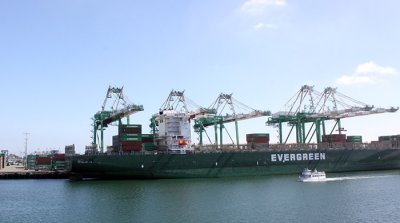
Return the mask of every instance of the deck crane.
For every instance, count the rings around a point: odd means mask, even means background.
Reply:
[[[219,126],[220,138],[219,142],[221,148],[222,147],[223,141],[222,132],[223,134],[224,124],[226,123],[235,122],[236,138],[236,144],[238,147],[239,143],[238,121],[254,118],[265,116],[269,116],[271,113],[268,111],[264,111],[256,110],[238,101],[232,97],[232,94],[221,93],[214,102],[208,109],[215,112],[215,114],[197,118],[194,125],[195,131],[199,133],[200,137],[200,146],[203,143],[202,138],[202,133],[205,132],[205,128],[209,126],[214,126],[215,136],[215,144],[218,148],[218,124]],[[230,114],[226,113],[224,116],[223,113],[227,107],[230,111]],[[246,113],[239,113],[238,110],[246,111]],[[234,144],[232,138],[227,131],[229,137]]]
[[[372,106],[347,96],[337,91],[337,88],[328,87],[321,93],[313,89],[313,86],[303,85],[295,96],[291,98],[285,106],[289,109],[285,111],[276,113],[267,121],[267,125],[271,125],[279,128],[279,141],[282,145],[286,143],[293,129],[296,128],[296,143],[310,143],[314,135],[316,136],[316,141],[321,143],[321,134],[326,135],[325,121],[332,120],[336,122],[329,134],[332,134],[336,127],[340,135],[343,130],[341,126],[341,119],[351,117],[374,114],[389,112],[395,112],[399,109],[392,107],[387,109],[383,108],[375,108]],[[288,135],[283,142],[282,127],[282,123],[287,123],[291,128]],[[306,135],[305,123],[312,123]],[[308,98],[308,104],[306,104],[306,98]],[[321,131],[321,124],[322,126],[322,134]]]
[[[107,91],[106,96],[100,111],[96,113],[92,119],[93,121],[93,133],[92,140],[93,140],[92,144],[97,146],[97,141],[99,141],[100,152],[103,152],[104,148],[103,136],[103,132],[108,125],[112,123],[118,121],[121,125],[121,119],[127,116],[129,125],[129,115],[144,110],[143,106],[134,104],[129,102],[128,98],[124,95],[123,91],[123,87],[119,88],[109,86]],[[107,104],[110,100],[112,101],[109,108],[106,108]],[[98,131],[100,131],[100,140],[98,137]]]

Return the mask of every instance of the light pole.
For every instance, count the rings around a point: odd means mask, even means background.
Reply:
[[[28,139],[28,135],[31,134],[27,132],[23,133],[25,134],[25,160],[24,165],[26,170],[28,168],[27,161],[28,163],[27,157],[27,153]]]

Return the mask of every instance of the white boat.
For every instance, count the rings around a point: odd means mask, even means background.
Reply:
[[[307,168],[305,168],[302,173],[299,177],[299,181],[304,182],[321,182],[326,181],[326,175],[324,171],[320,172],[318,172],[315,168],[314,171],[312,171]]]

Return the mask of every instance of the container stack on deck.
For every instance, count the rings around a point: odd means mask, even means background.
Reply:
[[[331,134],[329,135],[322,135],[322,142],[325,143],[341,143],[346,142],[346,134]]]
[[[392,147],[399,147],[400,145],[400,135],[392,135],[390,136],[380,136],[378,140],[380,141],[378,142],[387,142],[392,144]]]
[[[119,125],[118,134],[119,135],[113,136],[113,147],[115,152],[119,152],[128,153],[137,152],[141,151],[143,146],[142,143],[142,126],[140,125]]]
[[[152,151],[155,150],[154,135],[152,134],[142,134],[142,141],[144,150],[148,151]]]
[[[65,146],[65,155],[67,156],[71,156],[75,155],[75,145],[73,144],[71,145],[69,145]]]
[[[98,152],[97,145],[93,144],[95,145],[89,145],[85,147],[85,155],[91,155],[98,154]]]
[[[269,139],[270,141],[269,134],[267,133],[255,133],[251,134],[247,134],[246,137],[248,148],[254,149],[263,148],[268,148],[269,146]]]

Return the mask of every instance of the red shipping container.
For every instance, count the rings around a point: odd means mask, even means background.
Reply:
[[[52,160],[57,161],[65,161],[65,154],[54,154],[52,158]]]
[[[333,134],[331,135],[323,135],[322,138],[322,142],[346,142],[346,135],[344,134]]]
[[[137,152],[142,150],[142,146],[138,147],[139,146],[124,146],[120,148],[122,149],[121,150],[125,152],[129,152],[133,151]]]
[[[36,165],[51,165],[51,158],[49,157],[37,157],[36,160]]]
[[[142,146],[142,142],[127,141],[122,141],[124,142],[120,142],[120,146],[140,146],[140,147]]]
[[[142,138],[142,142],[154,142],[154,139],[152,138]]]

